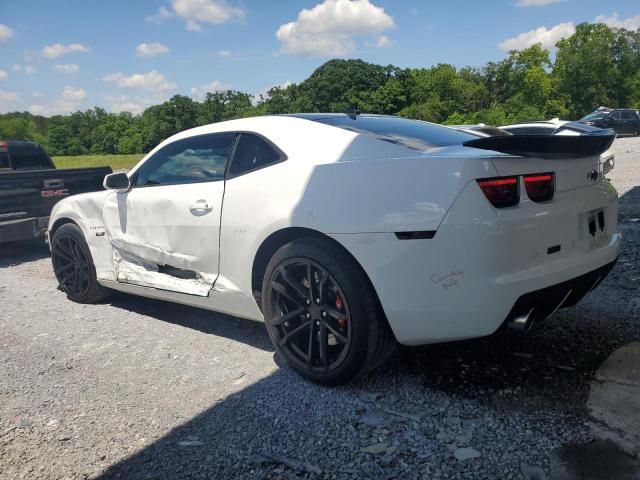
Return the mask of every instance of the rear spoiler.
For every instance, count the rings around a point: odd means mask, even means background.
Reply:
[[[615,140],[615,133],[610,129],[602,129],[600,131],[578,136],[548,135],[520,135],[485,137],[467,141],[462,144],[467,147],[493,151],[525,157],[533,157],[549,159],[576,158],[598,156],[607,150]]]

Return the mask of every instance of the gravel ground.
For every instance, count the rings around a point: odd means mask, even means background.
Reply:
[[[623,253],[616,268],[599,289],[574,308],[555,317],[524,337],[501,333],[484,339],[420,348],[399,348],[383,368],[354,384],[338,388],[320,388],[303,381],[280,365],[261,324],[185,307],[118,294],[108,304],[92,306],[75,305],[57,290],[46,249],[33,246],[1,246],[0,270],[0,478],[324,478],[527,479],[541,478],[539,468],[548,472],[551,451],[564,444],[591,440],[585,404],[595,369],[615,348],[640,339],[640,139],[619,139],[615,144],[617,165],[610,178],[621,193],[621,228],[625,235]]]

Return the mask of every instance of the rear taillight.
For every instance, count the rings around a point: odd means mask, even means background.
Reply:
[[[555,189],[554,182],[554,175],[551,173],[545,173],[543,174],[536,174],[523,176],[526,191],[529,198],[535,202],[542,202],[551,200],[553,198]]]
[[[479,186],[492,205],[497,208],[502,208],[514,206],[519,203],[519,198],[518,177],[499,177],[501,178],[482,179],[477,181]]]

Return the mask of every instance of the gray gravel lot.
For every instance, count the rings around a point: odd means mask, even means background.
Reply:
[[[279,365],[263,325],[210,312],[118,294],[108,304],[87,306],[71,303],[56,287],[46,248],[14,245],[0,247],[0,479],[29,478],[350,478],[501,479],[542,478],[539,469],[549,472],[551,451],[564,444],[592,440],[585,404],[595,369],[613,350],[627,343],[640,340],[640,138],[616,140],[616,166],[610,177],[621,195],[621,228],[626,237],[620,261],[603,285],[575,308],[562,312],[524,337],[501,333],[484,339],[420,348],[399,348],[384,367],[353,385],[332,389],[313,386]]]

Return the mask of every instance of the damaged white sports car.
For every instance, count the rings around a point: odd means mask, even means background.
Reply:
[[[70,299],[85,303],[101,301],[113,290],[195,306],[264,322],[277,352],[301,375],[319,384],[341,384],[381,363],[397,343],[416,345],[485,336],[506,325],[522,330],[579,300],[605,277],[618,257],[621,237],[617,230],[617,193],[602,174],[598,156],[613,142],[614,134],[605,130],[583,137],[513,136],[480,138],[434,124],[388,116],[333,114],[304,114],[250,118],[213,124],[182,132],[161,143],[127,174],[115,173],[105,177],[105,191],[73,196],[57,204],[50,218],[49,232],[55,276]]]

